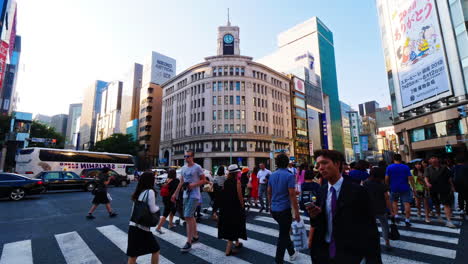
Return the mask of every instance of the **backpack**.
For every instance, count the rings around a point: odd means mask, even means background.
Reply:
[[[163,184],[160,190],[160,196],[162,197],[166,197],[170,196],[169,187],[169,185],[168,184],[164,184],[164,186]]]

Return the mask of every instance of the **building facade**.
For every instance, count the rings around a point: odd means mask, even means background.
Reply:
[[[351,124],[349,116],[349,112],[352,112],[353,110],[350,105],[347,104],[341,101],[340,100],[341,108],[342,121],[343,133],[343,138],[344,152],[346,160],[349,163],[355,159],[353,148],[351,132]]]
[[[30,130],[32,122],[32,114],[23,112],[12,112],[9,130],[5,139],[5,142],[2,147],[2,151],[0,153],[0,170],[14,171],[15,167],[15,159],[17,151],[20,149],[28,147],[30,135]]]
[[[66,130],[65,145],[65,149],[73,149],[77,146],[79,145],[77,141],[78,139],[79,124],[82,108],[82,104],[70,104],[69,109],[67,126]]]
[[[432,154],[444,154],[446,145],[452,145],[453,154],[466,153],[467,119],[461,117],[458,111],[458,107],[465,107],[468,103],[468,35],[466,25],[468,18],[468,2],[458,0],[447,1],[439,0],[415,1],[405,0],[376,0],[381,30],[381,34],[390,93],[395,131],[398,136],[399,150],[404,156],[407,161],[416,158],[425,158]]]
[[[142,80],[143,66],[142,64],[134,63],[129,71],[126,75],[123,82],[122,93],[122,102],[124,102],[121,106],[121,111],[120,126],[121,130],[120,133],[127,133],[126,129],[128,123],[134,120],[138,120],[139,116],[140,104],[140,93]],[[135,141],[138,140],[138,134],[131,133]]]
[[[33,119],[33,121],[35,121],[47,126],[50,126],[51,124],[51,117],[46,115],[38,114],[36,114]]]
[[[333,40],[333,34],[320,19],[314,17],[278,35],[278,50],[272,54],[258,61],[262,63],[282,72],[292,73],[314,85],[319,88],[323,96],[320,100],[323,106],[311,108],[320,113],[322,141],[321,148],[329,148],[343,151],[343,141],[340,105],[338,93],[338,89]]]
[[[64,114],[59,114],[51,117],[51,124],[50,126],[55,129],[55,131],[65,137],[66,135],[68,119],[68,115]]]
[[[96,115],[100,112],[101,108],[102,94],[107,87],[108,83],[103,81],[97,80],[85,90],[84,97],[82,105],[82,111],[80,120],[79,141],[79,149],[86,150],[93,146],[95,142],[96,132]]]
[[[233,26],[229,23],[225,26],[218,27],[217,46],[217,55],[205,58],[204,62],[190,67],[163,85],[163,98],[160,155],[171,165],[183,165],[184,150],[192,149],[196,151],[195,161],[210,170],[220,165],[235,163],[252,168],[262,162],[269,166],[276,150],[283,150],[294,156],[292,145],[290,78],[262,64],[254,62],[251,57],[240,55],[240,46],[239,27]]]
[[[125,127],[121,131],[121,118],[122,96],[122,89],[123,83],[120,81],[113,81],[107,84],[106,89],[102,92],[101,103],[101,107],[99,111],[96,116],[96,125],[95,142],[101,141],[109,137],[115,133],[125,133]]]
[[[363,103],[358,105],[359,111],[359,115],[360,113],[361,117],[367,116],[371,116],[374,118],[375,118],[375,114],[379,108],[379,104],[375,101],[371,101],[369,102]]]

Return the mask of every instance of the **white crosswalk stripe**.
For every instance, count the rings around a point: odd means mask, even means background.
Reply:
[[[389,253],[382,251],[383,263],[413,264],[434,263],[452,263],[456,257],[456,247],[459,242],[460,229],[452,229],[438,225],[413,223],[411,228],[401,227],[399,231],[402,237],[400,240],[390,242],[395,251]],[[154,233],[160,242],[170,246],[170,251],[161,250],[160,263],[165,264],[179,263],[181,258],[192,258],[197,257],[209,263],[238,263],[242,264],[251,263],[253,258],[245,259],[245,255],[226,257],[224,251],[225,242],[217,239],[218,231],[211,220],[204,220],[207,222],[198,223],[197,228],[201,237],[199,243],[194,243],[190,252],[184,256],[178,249],[186,243],[185,230],[179,227],[174,231],[163,228],[164,235]],[[248,240],[242,242],[248,253],[260,254],[265,258],[269,258],[273,262],[276,250],[276,241],[279,232],[277,223],[270,215],[254,213],[259,209],[252,208],[250,214],[255,214],[249,217],[246,225]],[[98,264],[104,262],[93,252],[93,248],[97,250],[100,244],[83,240],[81,230],[54,235],[60,253],[68,264]],[[0,264],[22,264],[45,263],[42,261],[34,261],[33,257],[34,239],[4,244],[0,260]],[[125,254],[127,247],[127,233],[115,225],[97,226],[98,234],[109,241],[109,245],[114,245]],[[311,263],[310,256],[303,250],[294,263]],[[138,263],[151,263],[151,255],[149,254],[138,258]],[[116,263],[125,262],[126,257],[122,255],[123,259],[119,259]],[[308,229],[309,218],[304,217]],[[286,252],[284,260],[290,262]],[[212,239],[203,239],[207,236]],[[381,243],[385,244],[382,238]],[[102,252],[94,251],[101,254]],[[213,241],[217,241],[215,245]]]

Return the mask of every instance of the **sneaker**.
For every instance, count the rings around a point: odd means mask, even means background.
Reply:
[[[427,223],[431,223],[431,220],[429,218],[425,218],[425,222]]]
[[[451,221],[447,221],[446,226],[446,227],[453,228],[457,228]]]
[[[409,220],[405,220],[405,226],[407,227],[411,227],[411,224]]]
[[[93,214],[89,214],[85,217],[88,219],[95,219],[95,216],[91,215]]]
[[[199,241],[199,237],[194,238],[196,237],[192,237],[192,243],[197,243]]]
[[[294,254],[289,256],[289,260],[291,261],[295,261],[299,253],[296,249],[294,253]]]
[[[156,232],[161,235],[165,233],[159,229],[155,229]]]
[[[109,213],[109,217],[111,217],[112,218],[117,216],[118,214],[114,212],[110,212],[112,213]]]
[[[180,250],[182,251],[180,252],[186,252],[190,251],[192,247],[190,243],[187,242]]]
[[[178,219],[176,220],[175,221],[175,225],[179,225],[180,224],[180,220]]]

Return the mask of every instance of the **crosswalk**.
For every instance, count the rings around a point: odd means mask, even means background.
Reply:
[[[128,226],[124,224],[120,225],[115,224],[73,231],[53,235],[45,240],[54,241],[46,246],[41,245],[44,241],[34,238],[29,240],[15,241],[1,245],[1,251],[0,264],[64,263],[69,264],[78,264],[125,263],[126,259],[125,253],[127,248],[127,232]],[[186,239],[184,226],[178,226],[175,230],[163,229],[163,234],[154,233],[161,246],[160,264],[185,263],[273,263],[276,250],[276,242],[278,235],[278,226],[274,219],[267,213],[260,213],[259,209],[253,208],[247,214],[247,226],[248,240],[242,242],[244,247],[238,255],[226,257],[224,251],[226,243],[217,239],[218,232],[215,221],[205,219],[197,225],[200,238],[200,242],[193,245],[192,250],[187,254],[180,253],[179,248],[184,245]],[[402,238],[397,241],[391,241],[392,251],[382,251],[383,263],[453,263],[456,257],[456,251],[459,241],[460,229],[452,229],[445,227],[443,223],[438,223],[435,217],[430,225],[416,218],[416,212],[412,210],[412,227],[398,226]],[[310,257],[307,250],[301,252],[294,263],[311,263]],[[138,264],[150,263],[151,255],[139,257]],[[454,221],[459,223],[462,219],[459,215],[455,215]],[[310,223],[308,217],[303,217],[308,228]],[[289,258],[286,253],[284,261],[289,262]],[[48,255],[47,261],[43,256]],[[42,250],[35,250],[38,246]],[[48,252],[42,252],[46,248]]]

